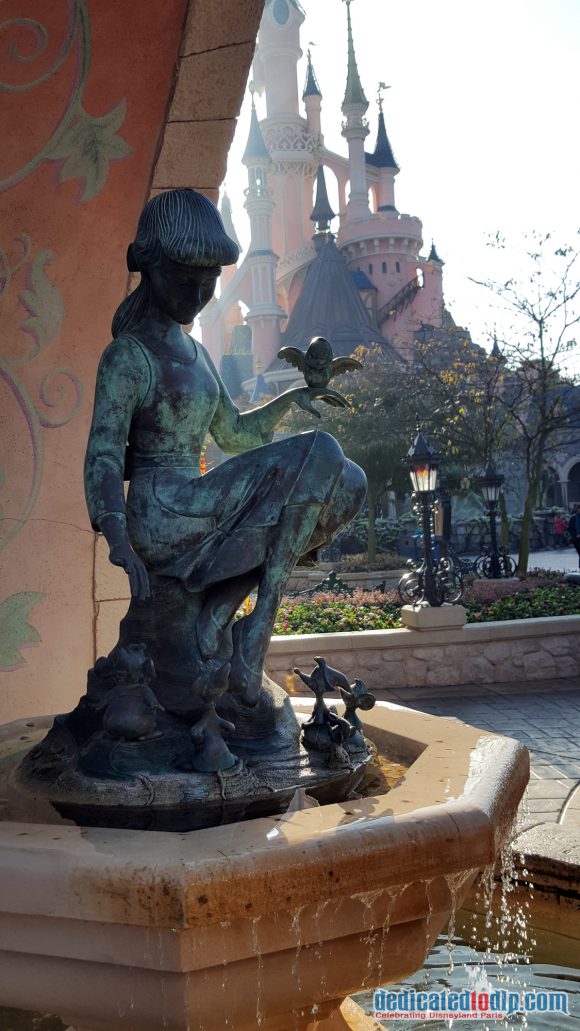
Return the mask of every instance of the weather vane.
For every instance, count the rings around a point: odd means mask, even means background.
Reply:
[[[392,87],[387,85],[382,81],[378,83],[377,96],[377,103],[379,107],[381,113],[383,109],[383,99],[382,92]]]

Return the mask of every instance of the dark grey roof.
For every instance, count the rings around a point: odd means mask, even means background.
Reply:
[[[307,71],[304,89],[302,96],[304,100],[308,96],[322,96],[322,94],[313,68],[310,51],[309,49],[307,57]]]
[[[428,259],[430,261],[435,261],[440,264],[444,264],[444,263],[437,253],[434,242],[432,240],[432,244]]]
[[[331,238],[322,248],[308,269],[302,289],[289,318],[286,330],[281,336],[281,346],[293,346],[305,349],[312,336],[321,335],[329,340],[336,356],[348,356],[359,346],[377,342],[387,354],[398,360],[396,353],[382,337],[378,329],[373,326],[356,286],[343,258]],[[269,370],[288,368],[287,363],[275,359]]]
[[[255,106],[252,105],[251,121],[247,144],[242,159],[243,164],[249,164],[248,159],[259,158],[265,158],[269,160],[270,156],[262,135],[256,112]]]
[[[331,208],[328,197],[323,165],[319,165],[317,169],[316,180],[316,194],[314,207],[309,217],[313,221],[317,223],[328,223],[336,216]]]
[[[372,289],[377,290],[377,287],[372,282],[364,271],[358,269],[356,270],[351,270],[351,275],[358,290],[365,289],[365,290]]]
[[[394,157],[393,152],[386,131],[384,116],[382,110],[379,113],[377,137],[374,152],[371,154],[365,153],[366,163],[376,167],[392,168],[399,170],[399,167]]]

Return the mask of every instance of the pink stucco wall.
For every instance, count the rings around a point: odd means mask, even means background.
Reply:
[[[84,674],[94,657],[93,565],[95,544],[83,503],[82,468],[97,361],[110,336],[110,319],[126,288],[125,252],[140,211],[148,195],[181,40],[188,0],[67,0],[3,0],[0,33],[0,95],[2,134],[0,153],[0,491],[1,518],[0,585],[0,721],[74,704],[84,689]]]

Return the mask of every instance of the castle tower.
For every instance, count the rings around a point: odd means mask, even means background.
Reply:
[[[298,3],[293,0],[272,0],[265,8],[258,35],[258,43],[253,68],[253,80],[259,93],[265,92],[267,112],[267,119],[277,118],[281,116],[295,118],[299,116],[297,64],[302,55],[300,44],[300,29],[305,17]]]
[[[271,190],[268,183],[270,156],[262,135],[252,95],[252,111],[248,140],[242,159],[248,170],[248,185],[245,205],[250,221],[251,238],[246,264],[250,276],[252,301],[247,316],[247,322],[252,331],[252,350],[254,361],[259,360],[266,369],[278,351],[280,322],[285,315],[277,302],[275,281],[277,257],[272,248],[272,213],[274,206]]]
[[[347,140],[349,153],[350,193],[346,209],[346,222],[353,222],[369,217],[368,195],[364,141],[369,132],[368,123],[364,116],[369,106],[360,81],[354,49],[352,31],[350,7],[352,0],[345,0],[347,7],[348,62],[346,90],[342,106],[342,111],[345,117],[342,128],[342,135]]]
[[[297,64],[303,53],[300,47],[300,29],[305,17],[297,0],[272,0],[266,5],[259,31],[254,70],[256,88],[265,90],[266,118],[259,123],[271,158],[269,174],[275,206],[275,215],[272,231],[273,247],[278,254],[286,257],[300,251],[311,234],[309,216],[312,204],[312,182],[318,162],[317,153],[321,146],[320,123],[321,96],[313,72],[306,86],[308,119],[301,116],[299,108]]]

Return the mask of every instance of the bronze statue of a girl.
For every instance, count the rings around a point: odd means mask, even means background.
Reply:
[[[237,246],[227,237],[217,209],[207,198],[189,188],[163,193],[147,203],[128,253],[128,269],[141,272],[141,284],[119,307],[113,322],[113,341],[103,353],[97,376],[94,411],[85,464],[86,497],[93,527],[103,533],[110,547],[110,560],[127,571],[133,600],[120,635],[123,644],[145,641],[154,661],[163,704],[170,707],[173,690],[182,702],[227,666],[228,688],[249,705],[256,703],[261,688],[262,668],[280,599],[289,574],[302,554],[328,541],[356,513],[364,497],[365,481],[363,471],[346,459],[334,437],[316,430],[270,443],[276,425],[294,403],[318,416],[311,403],[316,398],[334,405],[346,405],[342,395],[329,388],[297,387],[242,415],[232,401],[207,351],[183,330],[212,298],[222,265],[237,261]],[[208,432],[223,451],[236,455],[202,477],[198,468],[201,449]],[[232,624],[237,609],[252,589],[258,592],[253,612]],[[126,502],[123,487],[124,477],[130,479]]]
[[[85,460],[85,491],[92,524],[108,541],[111,562],[125,568],[132,596],[115,649],[89,671],[87,692],[72,713],[57,718],[46,740],[28,755],[20,770],[21,783],[43,790],[60,812],[82,821],[124,826],[187,828],[238,817],[251,804],[257,812],[278,807],[280,795],[293,791],[297,777],[320,777],[299,745],[300,727],[284,692],[262,674],[275,617],[287,579],[300,557],[330,540],[358,512],[367,486],[363,472],[346,458],[332,435],[316,430],[272,441],[274,428],[293,403],[318,417],[313,400],[348,406],[342,395],[325,385],[294,388],[243,414],[232,401],[207,351],[184,330],[213,296],[222,265],[237,261],[237,247],[227,236],[217,209],[205,196],[187,188],[156,195],[145,207],[128,254],[128,268],[141,273],[141,284],[122,303],[113,320],[113,340],[103,352],[97,375],[93,417]],[[232,457],[202,476],[198,462],[207,433]],[[257,595],[253,612],[236,619],[241,603],[252,591]],[[343,771],[340,776],[350,788],[362,772]],[[228,778],[228,816],[224,815],[226,770]]]
[[[284,807],[299,783],[320,787],[320,798],[341,797],[360,783],[367,757],[354,756],[345,769],[330,771],[324,757],[300,746],[301,726],[286,694],[264,675],[263,667],[278,606],[289,574],[301,557],[332,538],[360,508],[367,488],[364,472],[346,459],[333,436],[317,430],[271,441],[275,427],[294,402],[319,418],[313,400],[347,406],[344,396],[326,386],[297,387],[248,412],[239,412],[204,347],[183,330],[212,297],[221,266],[237,261],[238,248],[227,235],[215,205],[193,190],[171,190],[148,201],[127,256],[130,270],[141,272],[141,283],[118,308],[97,375],[94,414],[83,472],[92,526],[106,537],[111,562],[126,569],[132,598],[113,651],[89,671],[87,691],[73,711],[57,718],[52,729],[22,763],[17,777],[23,787],[45,797],[65,815],[80,823],[143,828],[192,829]],[[201,476],[200,456],[207,433],[231,458]],[[256,593],[253,611],[238,619],[239,608],[249,593]]]

